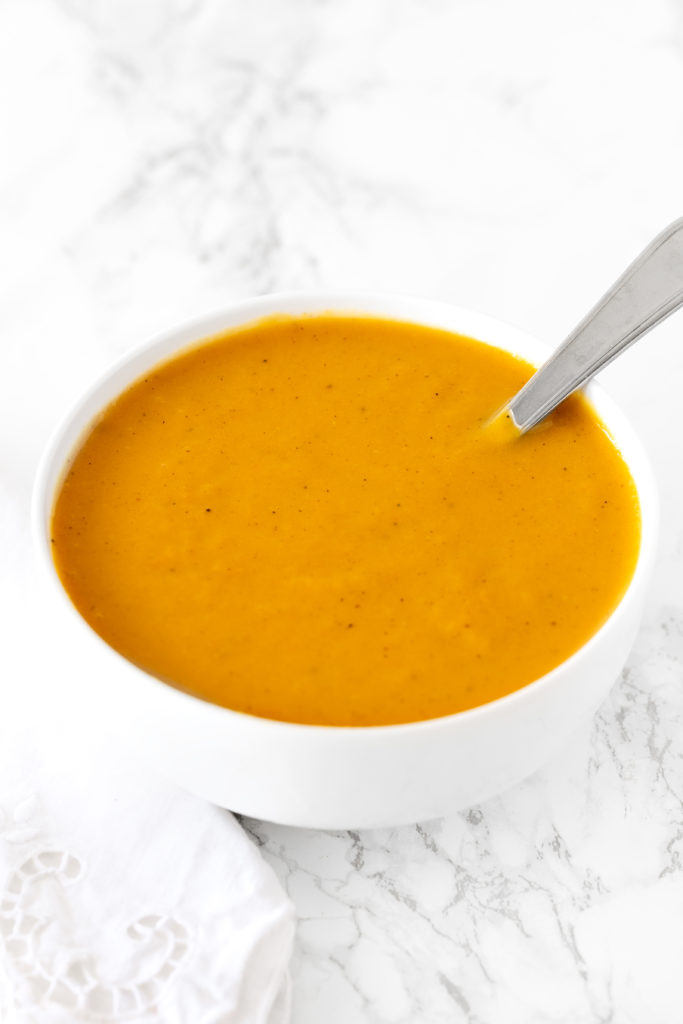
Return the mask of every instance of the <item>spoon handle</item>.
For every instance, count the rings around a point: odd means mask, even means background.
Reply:
[[[607,292],[560,346],[510,402],[507,409],[522,434],[540,421],[567,396],[586,382],[630,345],[683,304],[683,217],[673,223],[654,239]]]

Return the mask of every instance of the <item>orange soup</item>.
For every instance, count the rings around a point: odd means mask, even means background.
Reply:
[[[609,617],[631,580],[640,547],[640,516],[635,486],[626,465],[586,399],[574,395],[532,432],[520,438],[489,423],[493,415],[533,373],[529,364],[483,342],[414,324],[340,315],[271,318],[203,342],[156,367],[107,407],[83,441],[59,489],[52,520],[53,553],[60,578],[78,611],[104,640],[136,665],[191,694],[239,711],[291,722],[363,726],[431,719],[483,704],[537,679],[575,652]]]

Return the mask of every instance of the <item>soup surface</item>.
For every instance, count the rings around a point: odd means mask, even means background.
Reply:
[[[105,410],[79,448],[57,496],[52,525],[53,552],[59,575],[74,604],[93,629],[123,656],[167,682],[220,705],[273,719],[333,725],[375,725],[422,720],[485,704],[538,678],[574,652],[598,629],[622,597],[636,565],[640,538],[639,508],[631,474],[585,398],[572,396],[545,423],[521,438],[490,418],[533,372],[529,364],[482,342],[413,324],[332,314],[268,319],[204,342],[148,372]]]

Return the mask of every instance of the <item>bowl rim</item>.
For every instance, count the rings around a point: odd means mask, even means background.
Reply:
[[[509,352],[537,365],[553,351],[552,345],[498,318],[450,302],[389,291],[329,289],[280,291],[226,303],[176,323],[133,346],[109,364],[69,405],[53,429],[44,448],[34,478],[31,500],[31,525],[33,544],[45,579],[61,605],[104,654],[119,660],[122,668],[138,674],[140,684],[164,691],[164,699],[175,701],[180,708],[199,705],[242,726],[281,733],[294,731],[300,736],[388,736],[435,730],[488,717],[512,708],[536,692],[550,688],[562,673],[573,670],[636,601],[654,563],[659,515],[658,491],[649,457],[632,425],[610,395],[593,380],[583,390],[627,465],[635,482],[641,513],[641,538],[637,562],[627,589],[608,617],[580,648],[548,672],[513,691],[486,703],[439,717],[399,723],[363,726],[302,723],[266,718],[219,705],[164,681],[126,658],[102,639],[79,613],[59,579],[49,543],[49,522],[57,490],[73,455],[99,413],[119,394],[148,370],[206,341],[214,335],[278,314],[295,316],[331,314],[373,316],[400,322],[413,322],[462,334]],[[84,417],[85,408],[116,376],[142,360],[147,363],[92,413]],[[538,356],[516,351],[501,344],[501,338],[518,338],[523,348],[533,349]],[[65,447],[65,439],[80,420],[78,435]],[[481,328],[493,338],[480,337]],[[441,324],[442,315],[452,326]]]

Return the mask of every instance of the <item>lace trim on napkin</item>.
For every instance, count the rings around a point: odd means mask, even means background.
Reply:
[[[75,947],[52,957],[46,953],[44,939],[49,930],[61,925],[68,927],[68,905],[63,898],[63,891],[84,877],[84,866],[78,858],[67,850],[43,843],[22,859],[8,879],[0,900],[0,932],[13,989],[12,996],[15,1005],[31,1008],[39,1007],[66,1010],[102,1021],[116,1021],[144,1013],[155,1006],[189,954],[189,930],[175,917],[156,914],[145,915],[132,922],[127,929],[128,938],[156,952],[154,970],[133,983],[107,984],[98,976],[93,955]],[[0,838],[16,847],[35,842],[41,832],[33,820],[39,801],[33,793],[18,803],[10,815],[0,806]]]

